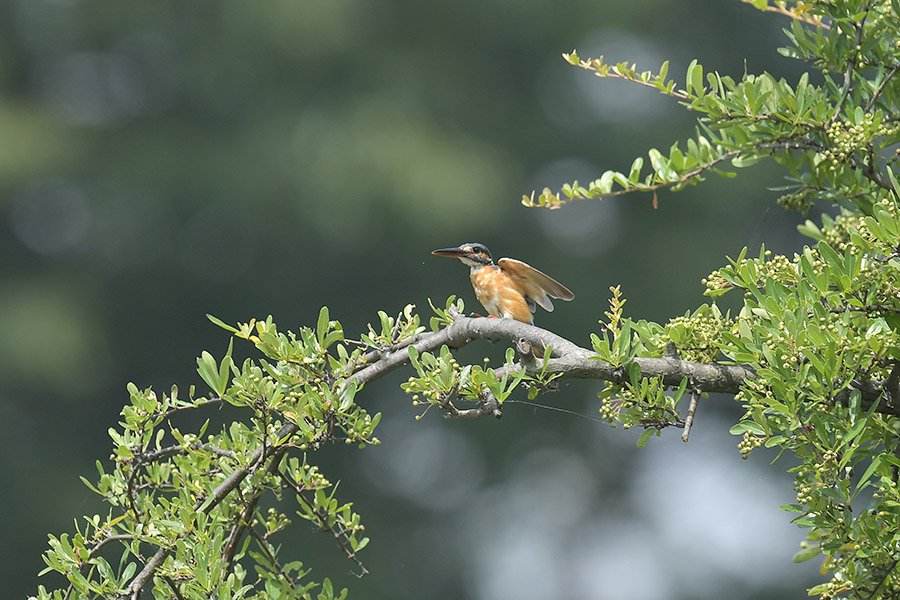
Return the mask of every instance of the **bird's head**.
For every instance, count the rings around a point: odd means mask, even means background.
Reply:
[[[492,258],[490,252],[487,247],[480,243],[472,242],[463,244],[454,248],[445,248],[432,251],[433,255],[452,257],[458,258],[466,265],[472,267],[479,267],[493,264]]]

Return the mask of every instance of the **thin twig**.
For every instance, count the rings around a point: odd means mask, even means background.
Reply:
[[[285,483],[294,490],[298,499],[307,506],[316,517],[322,530],[331,533],[342,552],[360,568],[361,572],[355,575],[361,578],[369,572],[357,557],[355,552],[346,545],[343,534],[346,533],[337,530],[328,523],[328,519],[317,510],[314,505],[303,493],[303,491],[299,485],[284,474],[280,472],[280,476]]]
[[[219,405],[223,403],[223,399],[219,397],[209,398],[205,400],[187,404],[183,406],[180,406],[167,410],[162,416],[166,418],[174,414],[214,405]]]
[[[682,174],[676,179],[656,182],[651,184],[635,184],[630,187],[610,191],[599,195],[604,198],[622,196],[632,193],[651,192],[684,184],[695,178],[715,169],[717,165],[725,161],[751,154],[750,149],[737,149],[725,152],[717,157]],[[757,152],[767,150],[811,150],[817,152],[823,152],[825,147],[807,138],[796,136],[788,136],[773,139],[769,141],[753,144],[752,151]],[[885,187],[884,179],[872,167],[851,156],[851,161],[854,167],[863,170],[864,174],[871,179],[881,187]],[[560,198],[559,194],[552,194],[554,200],[550,207],[555,208],[576,200],[589,199],[597,196],[578,194],[577,189],[572,197]],[[534,191],[530,196],[523,196],[523,202],[528,206],[534,206]]]
[[[595,73],[598,77],[620,79],[655,89],[665,95],[682,100],[689,100],[690,96],[685,92],[667,88],[669,87],[660,88],[654,81],[646,81],[638,77],[633,77],[626,74],[619,73],[612,69],[613,65],[605,64],[602,62],[603,58],[595,59],[590,58],[586,59],[579,59],[577,63],[571,63],[571,54],[565,52],[562,57],[571,64]],[[636,63],[632,66],[636,69]]]
[[[238,460],[237,455],[232,451],[207,444],[199,442],[194,442],[186,448],[179,445],[173,445],[156,450],[135,455],[136,462],[139,464],[144,464],[153,462],[174,454],[186,454],[188,449],[195,450],[201,450],[213,453],[218,456]]]
[[[168,576],[164,576],[163,579],[169,586],[175,596],[176,600],[185,600],[178,588],[176,582],[172,578]]]
[[[290,585],[293,590],[296,586],[294,581],[286,572],[275,556],[270,550],[267,542],[253,527],[249,527],[248,530],[249,534],[255,538],[259,544],[260,547],[272,563],[278,570],[280,574]]]
[[[835,110],[830,121],[832,123],[836,122],[840,115],[841,110],[850,92],[852,81],[852,75],[856,68],[859,55],[859,49],[861,44],[864,25],[868,17],[869,5],[866,3],[863,16],[861,20],[855,24],[856,32],[853,51],[844,74],[844,79],[842,93],[835,107]]]
[[[704,173],[715,168],[715,166],[724,161],[735,158],[743,154],[744,150],[731,150],[681,175],[677,180],[667,181],[661,181],[651,184],[637,184],[629,188],[614,190],[601,194],[603,198],[621,196],[635,192],[651,192],[683,184]],[[562,200],[557,193],[554,197],[556,201],[552,206],[557,207],[575,200],[591,198],[591,196],[578,195]],[[526,206],[534,206],[534,191],[531,196],[523,196],[523,203],[527,202]]]
[[[773,5],[766,4],[761,10],[778,13],[788,17],[826,30],[830,30],[830,26],[822,21],[821,16],[807,16],[789,9],[782,3],[777,3]],[[755,0],[740,0],[745,3],[753,4]]]
[[[116,541],[130,541],[135,538],[132,534],[114,534],[100,540],[91,550],[89,554],[89,558],[95,557],[106,544]]]
[[[865,112],[869,112],[874,106],[886,85],[900,69],[900,63],[894,65],[890,72],[885,77],[873,93],[872,97],[865,107]]]
[[[896,567],[900,559],[900,558],[893,560],[890,566],[886,569],[884,574],[881,578],[877,584],[872,590],[865,600],[873,600],[876,596],[877,591],[882,587],[891,573]]]
[[[895,408],[900,404],[900,361],[894,361],[892,370],[882,385],[882,390],[888,405]]]
[[[682,439],[684,443],[688,442],[690,433],[693,423],[695,414],[699,400],[700,394],[697,390],[692,388],[689,406],[684,422],[684,427],[682,435]]]

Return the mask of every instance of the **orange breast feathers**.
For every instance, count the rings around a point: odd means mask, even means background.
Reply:
[[[538,270],[523,262],[514,259],[502,258],[494,265],[488,265],[471,271],[470,277],[477,298],[491,316],[509,318],[530,324],[534,321],[532,315],[538,304],[548,311],[553,311],[552,297],[568,301],[574,299],[574,294],[560,283]]]
[[[472,271],[470,277],[476,296],[490,315],[495,317],[510,318],[530,324],[533,322],[532,315],[522,290],[515,283],[511,277],[498,266],[490,265]]]

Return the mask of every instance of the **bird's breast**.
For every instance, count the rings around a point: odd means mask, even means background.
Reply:
[[[477,298],[490,315],[497,317],[510,318],[527,323],[532,323],[532,315],[524,296],[512,279],[498,267],[493,265],[471,270],[470,277]]]

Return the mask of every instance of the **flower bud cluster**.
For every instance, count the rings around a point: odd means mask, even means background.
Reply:
[[[770,250],[766,250],[763,255],[763,259],[755,258],[745,258],[739,261],[736,265],[724,267],[713,272],[702,280],[710,295],[717,296],[735,285],[729,282],[739,279],[738,275],[742,273],[747,265],[752,263],[755,268],[756,282],[742,282],[748,285],[756,285],[761,287],[768,278],[787,284],[796,282],[798,278],[796,265],[784,255],[774,255]]]
[[[806,215],[814,206],[815,195],[814,190],[808,187],[803,187],[796,191],[782,195],[777,201],[779,205],[788,210],[791,210]]]
[[[862,122],[853,124],[837,121],[830,124],[826,130],[826,134],[832,146],[823,152],[825,157],[832,165],[828,168],[833,171],[854,152],[871,145],[874,139],[895,134],[898,128],[896,124],[880,123],[880,117],[872,113],[868,113],[863,116]]]
[[[709,310],[700,313],[676,317],[670,320],[667,326],[667,333],[676,327],[680,329],[682,338],[678,344],[678,349],[683,359],[708,363],[714,362],[718,358],[720,353],[719,346],[722,340],[722,332],[731,330],[733,326],[733,321],[725,318],[717,311]]]
[[[604,399],[599,410],[600,416],[602,419],[608,422],[614,427],[617,425],[620,415],[630,408],[634,406],[634,401],[624,399],[620,396],[615,398]],[[624,423],[623,426],[626,430],[632,426],[628,423]]]
[[[739,452],[744,459],[747,459],[753,450],[763,445],[766,437],[754,435],[749,432],[745,432],[740,443],[738,445]]]

